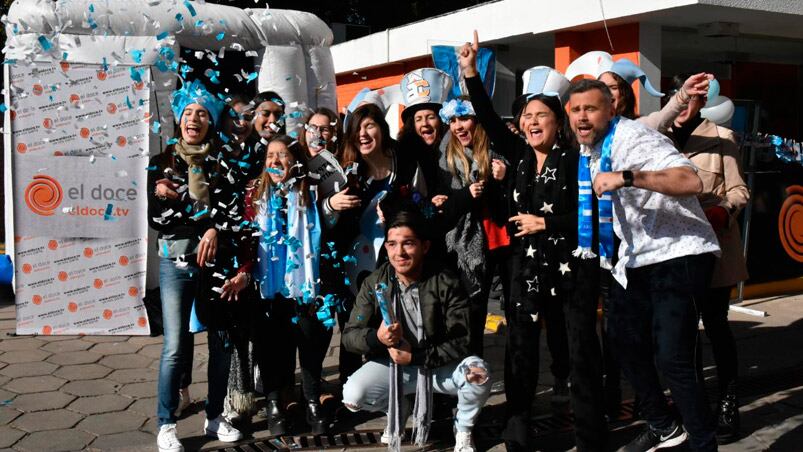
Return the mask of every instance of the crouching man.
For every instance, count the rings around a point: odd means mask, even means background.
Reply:
[[[415,393],[413,441],[421,446],[426,440],[431,420],[433,392],[456,395],[458,402],[455,424],[455,452],[474,452],[471,433],[475,420],[489,396],[491,384],[486,363],[480,358],[469,355],[469,317],[468,299],[457,277],[445,270],[440,262],[424,262],[430,246],[419,213],[402,211],[387,223],[385,247],[389,262],[383,264],[363,281],[352,312],[343,332],[343,345],[349,351],[366,355],[368,361],[349,378],[343,389],[343,403],[350,410],[382,411],[388,413],[388,425],[382,438],[393,449],[398,449],[405,422],[404,395]]]

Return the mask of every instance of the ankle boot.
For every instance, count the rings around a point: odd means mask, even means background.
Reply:
[[[328,422],[320,404],[317,400],[310,400],[307,402],[306,413],[306,420],[310,427],[314,435],[321,435],[326,433],[328,429]]]
[[[285,435],[286,431],[286,421],[285,416],[280,407],[280,401],[273,399],[267,401],[266,410],[266,416],[270,433],[275,436]]]
[[[735,382],[731,382],[726,386],[722,392],[717,409],[717,419],[718,423],[717,430],[717,440],[719,444],[728,444],[738,439],[740,428],[740,420],[738,408],[737,391]]]

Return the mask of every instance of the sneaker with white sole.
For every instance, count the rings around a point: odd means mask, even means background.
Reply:
[[[183,452],[184,448],[177,436],[176,424],[166,424],[161,426],[157,438],[157,444],[159,452]]]
[[[659,449],[674,447],[681,444],[687,439],[687,435],[683,428],[678,423],[674,422],[671,426],[664,431],[659,431],[647,426],[635,439],[625,446],[619,449],[619,452],[652,452]]]
[[[235,442],[241,440],[243,437],[242,433],[231,425],[221,414],[218,417],[212,420],[206,419],[204,423],[205,435],[211,438],[215,438],[223,442]]]
[[[184,411],[191,405],[192,401],[189,392],[188,388],[182,388],[179,392],[179,403],[177,408],[175,412],[175,417],[179,418]]]
[[[381,436],[380,441],[383,444],[388,445],[390,442],[390,437],[389,428],[390,427],[386,426]],[[405,434],[403,429],[400,435],[400,441],[404,441],[405,439]]]
[[[455,443],[454,452],[475,452],[475,448],[471,432],[466,432],[456,431],[455,434]]]

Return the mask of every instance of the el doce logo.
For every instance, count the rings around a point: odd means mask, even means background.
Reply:
[[[32,212],[42,216],[51,216],[59,206],[63,199],[63,191],[61,186],[57,180],[50,176],[41,174],[33,176],[33,181],[29,184],[25,190],[24,196],[26,204]]]

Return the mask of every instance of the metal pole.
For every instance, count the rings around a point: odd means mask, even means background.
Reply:
[[[757,102],[754,107],[753,124],[749,145],[749,154],[747,178],[747,187],[750,194],[744,216],[744,226],[742,231],[743,251],[743,256],[747,259],[749,244],[753,199],[755,180],[755,170],[756,150],[757,146],[755,141],[758,131],[760,108]],[[743,302],[744,292],[744,281],[740,281],[737,286],[737,303]]]

